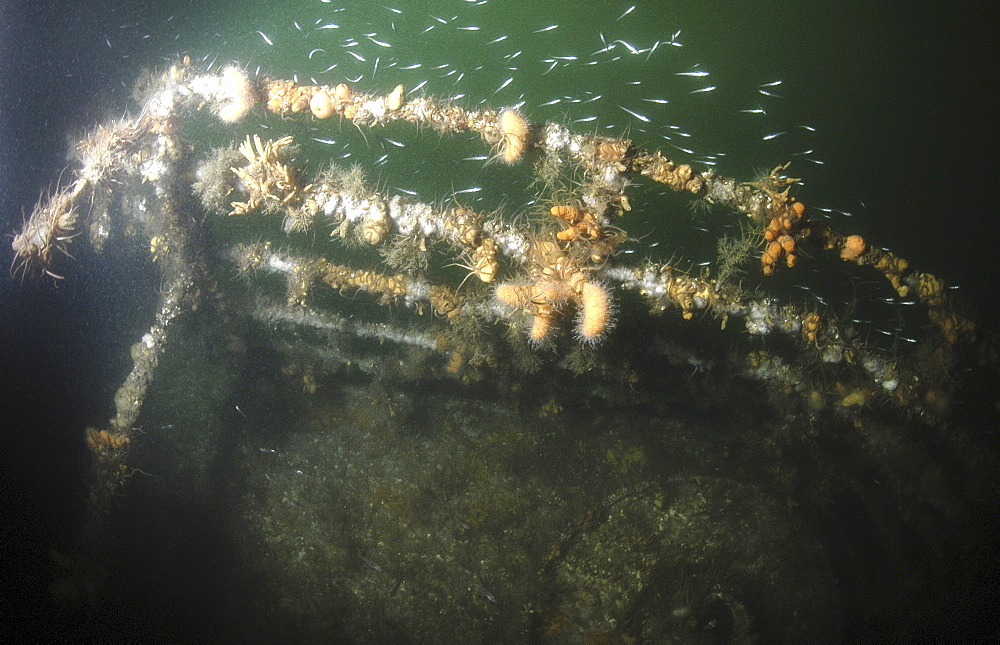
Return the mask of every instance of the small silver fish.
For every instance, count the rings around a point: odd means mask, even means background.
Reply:
[[[616,20],[616,22],[621,20],[628,15],[634,11],[636,7],[636,5],[632,5],[621,14]]]
[[[513,81],[513,77],[510,77],[501,84],[493,94],[494,95],[495,95],[505,88]]]
[[[634,117],[644,122],[649,123],[652,121],[647,117],[631,110],[623,106],[619,105],[620,109],[625,111]]]

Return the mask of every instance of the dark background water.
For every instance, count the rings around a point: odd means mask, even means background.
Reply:
[[[855,213],[852,223],[870,239],[892,246],[916,265],[958,285],[989,318],[994,314],[998,252],[995,197],[996,58],[996,9],[988,3],[932,8],[864,2],[708,2],[639,4],[647,15],[670,11],[670,24],[682,28],[686,47],[695,47],[721,83],[757,82],[761,71],[784,80],[793,98],[782,108],[788,120],[816,125],[824,165],[803,168],[808,178],[801,196]],[[47,545],[71,541],[82,511],[82,426],[106,419],[115,387],[127,367],[125,350],[149,324],[151,272],[84,257],[63,282],[26,285],[0,279],[0,435],[4,504],[2,561],[6,586],[16,588],[21,601],[7,608],[27,613],[45,599]],[[238,3],[174,2],[0,2],[0,230],[13,233],[41,190],[55,180],[66,159],[68,135],[108,116],[127,102],[132,81],[143,69],[189,51],[223,46],[211,39]],[[255,24],[266,24],[268,5],[253,3],[240,32],[253,41]],[[743,136],[736,125],[706,114],[706,124],[719,123],[714,137],[729,142]],[[0,249],[0,263],[11,262],[7,240]],[[732,144],[731,154],[738,158],[740,145]]]

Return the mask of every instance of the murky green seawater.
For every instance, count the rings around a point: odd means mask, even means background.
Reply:
[[[706,379],[694,361],[659,372],[653,359],[613,383],[606,353],[538,351],[546,366],[534,374],[488,369],[489,356],[460,357],[486,366],[473,377],[441,377],[443,358],[357,338],[324,347],[323,334],[305,329],[274,331],[245,321],[225,327],[202,310],[179,323],[145,406],[131,464],[137,468],[99,543],[99,572],[83,562],[56,568],[65,601],[96,579],[104,582],[97,605],[76,605],[111,622],[90,628],[97,636],[377,642],[727,642],[947,636],[950,619],[975,603],[979,574],[955,563],[978,554],[977,511],[988,507],[992,475],[956,429],[881,418],[782,401],[782,392]],[[790,159],[800,199],[829,213],[834,226],[896,248],[937,273],[976,276],[978,260],[956,270],[936,241],[945,227],[934,207],[942,198],[920,162],[944,137],[917,137],[926,116],[920,79],[941,77],[910,44],[905,17],[863,3],[818,5],[772,0],[747,7],[730,2],[314,2],[158,6],[149,21],[127,6],[101,25],[101,69],[122,67],[102,109],[121,110],[138,70],[190,55],[196,65],[237,64],[254,73],[385,94],[396,85],[468,106],[516,106],[532,121],[558,120],[576,130],[624,136],[681,162],[747,181]],[[544,211],[530,165],[487,164],[481,138],[443,138],[401,122],[360,130],[347,121],[281,120],[258,109],[237,126],[221,128],[207,113],[185,125],[204,147],[236,144],[250,133],[295,136],[309,174],[329,164],[361,165],[378,190],[497,213],[507,220]],[[629,191],[633,209],[620,222],[635,239],[627,257],[697,264],[714,259],[719,232],[740,230],[731,213],[692,212],[687,198],[644,184]],[[223,244],[275,236],[279,220],[247,220],[209,216],[204,238]],[[345,263],[378,264],[373,252],[332,245],[325,233],[281,242],[295,252],[323,254]],[[411,312],[326,294],[342,314],[406,325]],[[717,343],[720,336],[691,334],[673,318],[656,328],[658,353],[675,341]],[[283,295],[284,284],[246,281],[227,268],[219,280],[238,300],[257,285]],[[808,377],[826,385],[819,398],[845,399],[849,389],[818,364]],[[851,286],[838,271],[810,280],[849,300]],[[115,372],[146,323],[141,312],[116,351]],[[138,628],[104,606],[120,601],[151,622]],[[617,333],[647,333],[654,325],[623,320]],[[807,297],[784,276],[777,293]],[[725,339],[742,356],[759,346]]]

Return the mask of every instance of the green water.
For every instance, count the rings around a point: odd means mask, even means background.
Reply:
[[[355,639],[556,640],[613,633],[714,637],[707,627],[716,604],[728,605],[737,638],[878,634],[904,640],[980,604],[976,575],[953,561],[984,553],[978,512],[994,502],[969,491],[991,491],[992,473],[962,429],[860,424],[787,416],[781,423],[760,423],[780,416],[756,387],[727,389],[727,379],[669,371],[662,388],[640,381],[646,406],[614,405],[599,377],[538,378],[507,399],[475,386],[435,381],[428,386],[407,381],[422,370],[418,355],[389,345],[362,347],[398,370],[350,383],[353,367],[318,376],[319,390],[303,393],[304,361],[267,335],[207,335],[195,322],[184,323],[166,354],[141,420],[133,461],[140,466],[109,530],[114,584],[105,596],[138,606],[136,613],[109,608],[106,630],[117,635],[120,614],[155,615],[154,634],[293,640],[296,626],[307,634],[349,633]],[[468,106],[518,106],[533,121],[557,120],[576,130],[626,136],[669,157],[743,180],[791,159],[799,197],[829,211],[835,227],[893,247],[920,267],[961,283],[980,274],[991,254],[955,265],[945,234],[962,243],[982,232],[956,216],[970,211],[969,161],[951,146],[978,125],[952,109],[964,89],[952,77],[956,24],[861,3],[733,2],[311,2],[180,4],[149,9],[154,17],[143,23],[133,6],[103,16],[89,34],[110,88],[92,82],[87,92],[108,101],[101,113],[119,113],[140,69],[168,65],[183,54],[214,70],[233,62],[252,72],[330,85],[348,81],[362,92],[387,93],[396,85]],[[509,218],[541,210],[530,164],[484,163],[489,152],[477,136],[445,138],[399,123],[364,130],[336,119],[283,121],[258,107],[236,126],[223,126],[208,111],[186,123],[184,135],[200,144],[231,145],[253,132],[271,138],[293,133],[311,172],[331,163],[361,164],[381,192],[415,194],[423,202],[457,202]],[[633,210],[619,222],[635,238],[623,260],[711,260],[720,233],[736,230],[732,212],[691,212],[688,199],[646,183],[629,189]],[[286,244],[278,218],[260,218],[252,231],[243,219],[209,215],[219,240],[267,237]],[[340,262],[343,246],[304,236],[287,241]],[[127,347],[145,331],[148,317],[107,353],[127,362]],[[396,318],[359,297],[338,311]],[[84,416],[99,423],[108,409],[76,416],[65,434],[78,442]],[[821,282],[806,262],[786,279]],[[698,401],[725,400],[736,420]],[[94,397],[106,405],[121,375]],[[307,332],[289,335],[301,344],[323,344]],[[66,12],[65,25],[94,17]],[[124,34],[145,48],[127,50]]]
[[[854,213],[852,220],[835,219],[836,226],[901,252],[917,265],[971,289],[976,296],[995,295],[979,283],[996,253],[996,244],[978,230],[954,229],[950,216],[970,210],[990,167],[983,159],[990,106],[983,100],[989,65],[980,36],[995,10],[948,13],[944,8],[894,9],[866,2],[546,2],[542,3],[486,2],[323,3],[311,2],[231,3],[159,3],[151,7],[81,4],[44,12],[45,33],[64,33],[63,50],[73,63],[93,69],[93,74],[63,76],[48,60],[17,58],[17,68],[32,77],[32,87],[75,102],[56,107],[70,115],[28,126],[26,142],[45,135],[53,166],[35,171],[50,179],[59,171],[54,158],[63,132],[75,132],[122,110],[132,82],[143,69],[168,64],[184,53],[219,65],[231,61],[278,76],[333,83],[364,74],[359,87],[388,92],[397,82],[439,96],[465,94],[464,100],[502,105],[525,101],[525,111],[533,120],[597,118],[574,126],[627,128],[640,144],[661,148],[683,161],[689,156],[669,144],[693,150],[692,158],[725,152],[717,167],[722,174],[743,179],[788,160],[805,182],[798,193],[807,204]],[[474,185],[481,172],[456,167],[457,148],[447,147],[438,156],[424,155],[432,141],[424,137],[418,151],[388,148],[408,171],[418,172],[405,152],[439,162],[420,174],[437,178],[430,183],[408,182],[405,188],[426,190],[425,200],[444,199],[450,191]],[[587,56],[619,38],[643,50],[679,31],[680,48],[661,44],[651,56],[623,54],[622,60],[589,66]],[[705,259],[709,247],[677,217],[669,237],[693,260]],[[376,136],[373,146],[351,145],[356,160],[377,159],[384,153]],[[489,209],[502,203],[515,210],[526,196],[499,193],[484,201]],[[558,97],[604,95],[593,103],[539,106]],[[760,95],[758,85],[778,80],[779,100]],[[34,182],[23,181],[25,194],[13,195],[15,204],[31,203]],[[544,75],[552,56],[580,56]],[[975,252],[956,263],[952,246],[974,245]],[[704,79],[676,76],[696,65],[712,74]],[[351,37],[366,62],[356,61],[341,45]],[[693,136],[661,139],[671,124]],[[502,57],[522,50],[511,71]],[[648,124],[628,115],[619,105],[649,117]],[[687,92],[710,84],[718,89],[702,95]],[[637,215],[628,227],[652,229]],[[392,47],[380,47],[363,36],[368,32]],[[765,107],[766,117],[737,111]],[[492,94],[508,77],[514,80],[502,91]],[[647,103],[643,99],[669,99],[669,104]],[[788,133],[768,142],[762,137],[780,132]],[[379,72],[372,78],[375,56],[380,58]],[[534,31],[553,24],[560,28],[540,33]],[[315,30],[333,22],[339,29]]]
[[[970,273],[949,266],[949,254],[934,241],[949,230],[937,213],[950,202],[929,155],[948,157],[949,146],[962,146],[963,128],[947,120],[955,98],[944,90],[961,91],[947,67],[962,51],[944,44],[957,28],[929,13],[892,12],[867,3],[725,2],[454,2],[347,3],[276,2],[233,9],[228,6],[180,12],[162,28],[179,33],[169,46],[219,65],[231,61],[275,77],[334,84],[352,79],[361,91],[387,92],[397,84],[468,105],[520,105],[532,121],[558,120],[579,129],[626,134],[645,147],[661,149],[672,158],[744,180],[787,160],[803,182],[797,194],[810,205],[852,213],[853,220],[832,212],[835,226],[896,248],[930,270],[960,282]],[[389,187],[417,191],[426,201],[445,200],[452,191],[483,187],[462,202],[489,211],[501,207],[512,213],[522,209],[536,194],[522,189],[527,174],[458,160],[483,153],[477,148],[392,126],[362,136],[348,126],[323,123],[307,135],[338,142],[338,146],[307,145],[303,153],[317,166],[328,160],[368,165],[370,177]],[[626,226],[637,235],[650,235],[696,262],[709,258],[714,245],[692,227],[683,200],[663,201],[646,193]],[[304,134],[301,125],[267,122],[269,129]],[[720,229],[729,219],[697,221],[696,226]],[[704,78],[677,74],[694,71],[709,72]],[[389,158],[377,167],[370,164],[387,153]],[[241,125],[253,131],[254,118]],[[712,92],[691,93],[714,85]]]

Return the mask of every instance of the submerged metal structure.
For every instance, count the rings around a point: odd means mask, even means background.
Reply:
[[[973,363],[995,371],[996,344],[942,280],[854,233],[839,230],[795,196],[796,180],[787,163],[758,178],[734,179],[677,162],[624,138],[579,131],[558,122],[533,122],[530,113],[515,108],[467,107],[393,87],[376,94],[344,85],[318,86],[248,73],[235,65],[213,72],[184,59],[152,76],[141,92],[138,112],[93,128],[77,144],[78,163],[68,168],[55,188],[43,195],[13,241],[20,272],[61,278],[69,248],[88,243],[99,254],[110,244],[142,243],[162,275],[159,302],[148,331],[131,346],[132,368],[114,396],[114,411],[105,426],[86,430],[93,458],[92,511],[98,519],[132,472],[128,453],[143,441],[141,415],[178,320],[197,309],[269,331],[275,353],[287,356],[288,369],[311,391],[322,374],[348,368],[391,381],[417,380],[505,390],[544,378],[551,391],[580,389],[578,374],[615,401],[657,399],[667,372],[673,385],[691,377],[750,387],[772,410],[806,421],[828,414],[849,421],[882,414],[934,424],[948,417],[963,367]],[[470,142],[482,148],[484,175],[518,167],[535,204],[521,212],[478,212],[442,195],[399,194],[368,180],[366,169],[303,155],[295,137],[306,120],[328,124],[342,137],[363,141],[367,131],[397,123],[438,144],[426,155],[461,155]],[[712,267],[696,267],[678,258],[636,258],[628,213],[650,186],[664,187],[741,223],[742,238],[719,237],[719,255]],[[768,282],[811,267],[840,279],[865,278],[858,308],[880,299],[901,314],[890,324],[822,306],[824,284],[811,287],[819,298],[797,300]],[[727,395],[693,387],[669,395],[721,406]],[[570,617],[554,612],[544,627],[556,634]],[[245,132],[248,113],[265,119],[268,129]],[[555,545],[540,570],[558,566],[559,546]],[[592,519],[583,518],[577,531],[588,531]],[[475,581],[489,603],[494,593]],[[549,411],[572,403],[553,399]],[[600,511],[632,501],[611,500]]]

